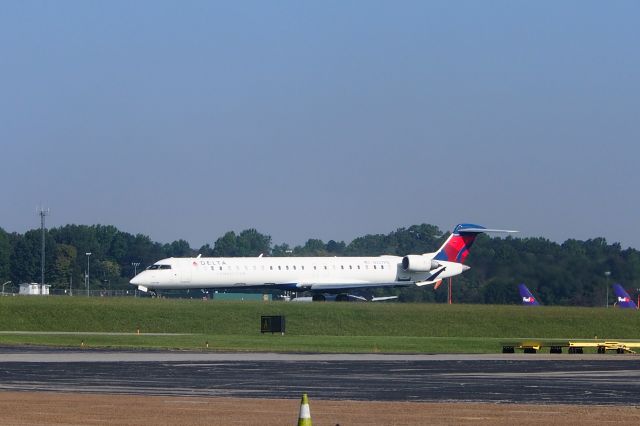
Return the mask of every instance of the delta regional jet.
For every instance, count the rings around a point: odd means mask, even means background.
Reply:
[[[441,280],[461,274],[470,268],[463,264],[476,237],[479,233],[498,232],[512,233],[517,231],[490,229],[471,224],[458,224],[438,252],[422,254],[411,254],[403,257],[386,255],[377,257],[261,257],[207,258],[199,256],[195,258],[171,258],[160,260],[134,277],[130,282],[142,291],[154,293],[160,289],[274,289],[298,292],[313,291],[313,300],[325,301],[325,294],[337,294],[336,300],[348,301],[350,296],[345,291],[387,287],[424,286],[438,284]]]

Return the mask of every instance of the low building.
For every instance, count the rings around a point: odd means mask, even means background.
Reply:
[[[46,284],[42,285],[35,283],[21,283],[19,286],[19,295],[49,295],[49,290],[51,286]]]

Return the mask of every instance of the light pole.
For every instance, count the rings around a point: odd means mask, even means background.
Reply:
[[[611,272],[609,271],[605,271],[604,274],[606,278],[606,306],[608,309],[609,301],[609,278],[611,274]]]
[[[134,277],[137,276],[137,267],[140,266],[140,262],[132,262],[131,265],[134,266]],[[134,289],[134,297],[137,297],[137,289]]]
[[[134,278],[137,274],[137,268],[140,264],[140,262],[132,262],[131,264],[134,268]]]
[[[86,252],[87,260],[87,271],[86,278],[87,280],[86,285],[87,297],[89,296],[89,292],[90,288],[89,289],[90,271],[90,256],[93,254],[90,252]]]
[[[12,282],[13,281],[6,281],[6,282],[2,284],[2,294],[4,297],[5,293],[4,288],[6,284],[8,284]]]

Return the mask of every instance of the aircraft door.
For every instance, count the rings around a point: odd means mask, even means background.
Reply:
[[[191,283],[192,277],[192,273],[193,267],[190,260],[186,260],[180,263],[180,268],[179,281],[180,283],[184,283],[186,284]]]

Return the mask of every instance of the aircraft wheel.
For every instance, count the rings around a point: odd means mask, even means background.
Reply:
[[[322,294],[314,294],[312,297],[312,301],[319,302],[324,302],[326,299],[324,295]]]

